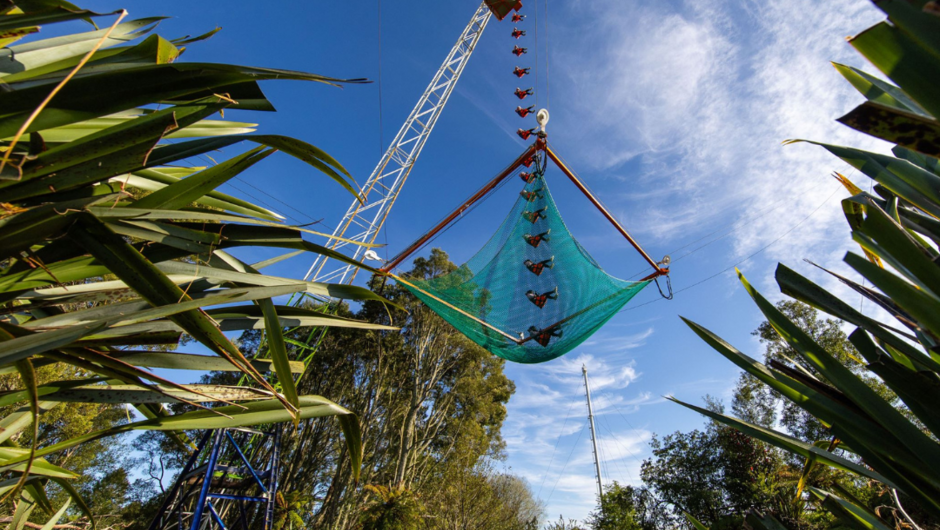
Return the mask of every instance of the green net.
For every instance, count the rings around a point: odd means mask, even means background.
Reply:
[[[519,173],[527,182],[514,206],[496,233],[476,255],[455,271],[426,281],[409,279],[400,283],[464,335],[499,357],[519,363],[540,363],[556,358],[572,350],[594,333],[650,282],[631,282],[609,276],[573,237],[560,216],[543,176],[543,170],[537,167],[532,173]]]

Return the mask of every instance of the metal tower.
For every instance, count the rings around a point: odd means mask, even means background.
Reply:
[[[355,199],[342,220],[337,226],[325,246],[332,249],[339,249],[351,244],[335,238],[342,237],[356,242],[373,243],[382,227],[427,139],[462,73],[490,18],[491,12],[484,1],[480,5],[391,144],[363,186],[363,204]],[[352,283],[358,270],[350,265],[339,265],[327,267],[328,258],[320,254],[305,275],[304,280],[334,283]],[[365,252],[363,247],[356,245],[351,258],[361,261]]]
[[[273,522],[275,500],[278,484],[278,468],[280,445],[280,427],[274,426],[269,430],[239,428],[207,430],[197,448],[181,471],[173,488],[168,492],[157,516],[150,524],[149,530],[236,530],[269,530]]]
[[[597,445],[597,439],[589,387],[586,367],[582,364],[582,369],[586,394],[588,413],[588,417],[590,425],[592,440],[594,460],[596,475],[598,494],[598,503],[603,496],[601,472],[599,462],[599,455]]]

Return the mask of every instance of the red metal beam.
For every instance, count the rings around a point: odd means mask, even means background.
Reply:
[[[439,223],[396,256],[380,269],[381,272],[387,272],[391,270],[419,249],[471,206],[483,198],[493,190],[516,169],[520,166],[525,159],[533,155],[539,148],[540,142],[536,142],[527,148],[516,160],[490,181]]]
[[[644,281],[669,273],[669,269],[660,267],[642,248],[625,229],[566,165],[559,158],[550,147],[546,145],[545,150],[548,156],[602,214],[625,238],[642,256],[653,268],[655,272],[640,281]]]

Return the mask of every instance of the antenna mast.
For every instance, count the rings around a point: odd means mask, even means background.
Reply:
[[[599,455],[597,445],[597,439],[591,400],[590,392],[586,367],[582,364],[582,370],[586,394],[588,412],[588,416],[591,432],[594,460],[596,475],[598,495],[598,503],[602,498],[603,494],[601,472],[599,462]]]

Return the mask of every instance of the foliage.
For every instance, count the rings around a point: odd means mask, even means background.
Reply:
[[[623,486],[615,481],[605,487],[597,509],[590,514],[587,523],[593,530],[655,530],[666,527],[670,522],[668,514],[664,510],[661,502],[653,497],[652,493],[646,488],[635,488],[629,485]]]
[[[534,496],[525,480],[512,474],[496,472],[487,461],[470,468],[465,467],[457,463],[450,465],[447,471],[434,478],[422,495],[429,514],[434,514],[426,521],[426,528],[442,530],[456,528],[467,530],[486,530],[491,529],[514,530],[537,530],[544,507]]]
[[[130,487],[121,469],[100,469],[93,487],[76,472],[91,469],[77,457],[101,445],[103,438],[135,430],[163,430],[183,448],[191,445],[183,430],[302,420],[327,415],[338,416],[345,436],[351,477],[359,474],[360,427],[349,410],[318,396],[301,396],[293,381],[298,367],[286,357],[282,327],[302,325],[335,326],[359,329],[393,329],[307,309],[276,305],[275,299],[295,293],[335,296],[357,300],[382,300],[368,289],[321,284],[260,274],[262,268],[306,251],[349,260],[302,237],[322,235],[305,228],[285,226],[277,213],[215,190],[278,150],[304,161],[335,184],[355,195],[355,182],[339,163],[315,146],[290,137],[254,134],[254,124],[208,119],[228,108],[273,111],[257,82],[272,79],[304,80],[333,85],[350,82],[302,72],[177,60],[185,47],[215,34],[170,40],[153,33],[161,17],[124,21],[122,11],[111,27],[13,45],[45,24],[104,17],[60,1],[13,0],[0,6],[4,66],[0,68],[0,287],[0,374],[10,379],[0,398],[3,407],[0,494],[18,500],[14,518],[24,522],[35,509],[51,515],[66,501],[91,514],[79,491],[105,508]],[[177,384],[155,375],[149,368],[226,370],[246,375],[253,388]],[[224,332],[262,329],[272,350],[270,361],[249,361]],[[209,167],[187,167],[187,159],[247,141],[257,146]],[[291,253],[249,265],[228,252],[241,247],[289,248]],[[212,356],[170,352],[184,334],[207,348]],[[50,503],[43,490],[51,481],[72,500]],[[136,418],[117,416],[124,403],[135,403]],[[189,411],[173,415],[164,404],[188,403]]]
[[[747,437],[730,428],[710,424],[705,430],[696,430],[686,433],[678,432],[652,440],[653,457],[643,462],[641,475],[645,484],[658,501],[668,506],[668,515],[661,517],[677,524],[685,524],[683,514],[690,514],[705,524],[718,527],[740,521],[749,510],[756,508],[767,509],[779,514],[789,512],[795,481],[787,479],[788,471],[778,455],[766,446]]]
[[[364,487],[373,497],[360,514],[359,521],[361,530],[415,530],[419,527],[422,508],[414,492],[402,487],[392,488],[379,485],[368,485]]]
[[[583,530],[583,528],[576,520],[572,519],[565,520],[564,516],[560,514],[558,521],[552,522],[546,525],[545,530]]]
[[[472,343],[402,288],[391,283],[383,287],[376,281],[373,289],[396,305],[390,310],[379,303],[368,302],[354,311],[345,303],[317,309],[342,317],[380,325],[399,326],[401,331],[334,329],[321,335],[318,328],[298,327],[284,332],[289,359],[308,359],[307,372],[297,381],[298,392],[331,396],[345,408],[357,411],[365,441],[360,483],[406,488],[418,495],[425,506],[433,507],[440,517],[425,519],[424,526],[433,526],[445,518],[460,517],[464,506],[475,505],[476,499],[488,499],[490,512],[509,521],[511,513],[526,513],[533,500],[526,487],[527,502],[508,476],[491,471],[488,462],[501,456],[503,444],[500,431],[514,386],[503,372],[505,362]],[[311,527],[346,529],[355,527],[368,498],[351,474],[339,427],[332,423],[303,423],[283,442],[280,489],[286,495],[298,491],[310,496],[294,511]],[[417,258],[409,275],[432,277],[455,268],[444,252],[434,249],[427,258]],[[266,350],[260,331],[247,331],[238,343],[250,357]],[[206,384],[231,384],[239,374],[214,373]],[[501,480],[507,485],[502,494],[494,489]]]
[[[853,195],[841,203],[854,240],[862,247],[863,255],[849,251],[843,260],[874,288],[831,274],[897,322],[890,324],[871,318],[781,263],[775,277],[783,293],[840,319],[856,328],[848,336],[859,356],[851,359],[865,368],[850,368],[765,298],[739,273],[743,285],[789,351],[788,359],[763,364],[736,349],[705,328],[687,320],[690,327],[714,349],[816,419],[828,438],[808,443],[787,433],[684,403],[711,418],[805,459],[805,475],[820,463],[877,483],[887,491],[898,490],[910,499],[887,510],[873,511],[841,483],[824,489],[801,483],[802,491],[850,528],[889,528],[898,525],[936,527],[940,518],[940,423],[935,406],[940,395],[940,322],[940,271],[936,261],[940,239],[940,170],[936,135],[940,104],[936,81],[940,72],[940,20],[932,2],[891,0],[875,4],[889,15],[889,22],[883,22],[850,39],[851,44],[897,85],[890,84],[853,68],[837,65],[838,70],[869,100],[839,120],[845,124],[896,144],[893,157],[814,141],[874,180],[873,193],[866,193],[840,175],[839,179]],[[873,387],[867,380],[878,377],[903,405]]]

